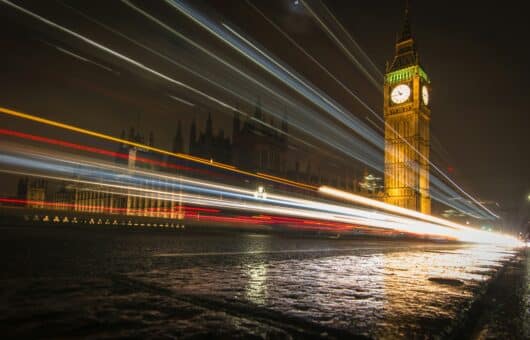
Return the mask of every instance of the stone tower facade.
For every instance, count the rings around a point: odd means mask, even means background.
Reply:
[[[430,120],[431,114],[429,97],[431,89],[430,79],[420,64],[415,42],[411,32],[408,5],[405,12],[405,20],[403,30],[398,36],[395,48],[395,55],[392,61],[387,64],[384,86],[385,149],[385,202],[427,214],[431,213],[431,203],[429,191]]]

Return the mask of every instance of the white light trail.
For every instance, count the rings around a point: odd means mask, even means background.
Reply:
[[[329,124],[323,121],[313,112],[307,108],[304,108],[304,118],[311,114],[312,120],[319,121],[318,129],[310,128],[305,124],[294,121],[292,117],[289,119],[291,124],[335,149],[349,156],[362,162],[372,168],[381,170],[382,159],[380,160],[372,155],[378,155],[364,141],[344,132],[336,126],[329,126]],[[182,34],[148,13],[126,0],[120,0],[126,5],[155,24],[179,38],[244,78],[290,106],[291,110],[296,111],[304,105],[297,103],[281,94],[268,86],[262,81],[256,79],[221,58],[212,52]],[[176,62],[154,50],[114,30],[103,24],[76,11],[81,15],[110,31],[118,35],[132,43],[145,49],[171,63],[183,68],[195,75],[230,93],[243,101],[250,103],[249,99],[243,97],[236,92],[228,90],[226,86],[220,86],[219,84]],[[321,132],[325,129],[329,133],[334,135],[335,139],[340,136],[343,141],[349,141],[348,145],[334,141]],[[288,134],[289,137],[302,143],[318,150],[319,148],[292,134]],[[255,121],[282,134],[285,132],[265,122],[251,117]],[[282,116],[270,108],[265,108],[266,111],[277,117]],[[238,112],[248,117],[248,114],[239,110]]]
[[[2,2],[36,19],[69,35],[81,40],[86,43],[115,57],[135,66],[140,69],[176,85],[182,87],[211,101],[216,103],[221,106],[234,111],[239,111],[238,109],[228,104],[193,87],[155,70],[135,60],[120,53],[84,36],[65,27],[51,21],[37,14],[30,11],[7,0],[0,0]]]
[[[479,240],[491,240],[497,237],[501,241],[513,240],[514,238],[501,234],[488,232],[461,225],[456,223],[429,215],[424,214],[411,210],[374,200],[361,196],[353,194],[329,187],[324,186],[319,188],[319,191],[325,194],[360,204],[411,217],[456,229],[460,232],[458,239],[465,240],[471,242]]]
[[[347,92],[358,102],[366,109],[375,115],[379,117],[379,115],[364,101],[358,96],[332,73],[305,49],[292,38],[282,29],[269,18],[260,10],[253,4],[248,0],[245,2],[263,17],[263,18],[279,32],[294,46],[299,50],[314,63],[341,87]]]
[[[290,123],[294,126],[334,148],[349,156],[362,162],[372,168],[377,169],[382,161],[372,155],[378,155],[365,142],[346,133],[335,126],[330,126],[321,119],[318,128],[307,127],[307,124],[297,121],[290,117]],[[291,99],[284,96],[277,91],[265,85],[262,80],[258,80],[251,76],[219,57],[214,53],[208,50],[170,27],[133,4],[126,0],[121,1],[139,14],[148,19],[165,30],[171,33],[236,73],[289,105],[292,110],[297,110],[303,106],[301,103],[295,102]],[[172,64],[183,69],[240,99],[241,100],[250,104],[251,100],[240,95],[240,91],[231,90],[226,86],[220,84],[180,63],[178,63],[171,58],[135,40],[84,14],[69,6],[64,5],[90,21],[117,35],[133,44],[142,48]],[[281,134],[285,134],[285,132],[263,121],[251,116],[242,110],[236,109],[235,111]],[[308,146],[316,150],[320,150],[320,148],[292,134],[286,134],[291,138]],[[343,141],[347,141],[348,145],[336,141],[329,138],[322,132],[325,129],[328,134],[334,134],[336,140],[339,135]],[[318,115],[307,108],[304,108],[303,117],[311,115],[315,121],[319,120]],[[280,119],[280,114],[269,108],[263,108],[268,112]]]
[[[182,98],[171,95],[168,94],[168,97],[172,98],[174,100],[182,103],[189,106],[194,107],[195,105],[195,104],[183,99]]]
[[[44,23],[81,40],[88,44],[114,56],[143,70],[176,85],[180,86],[213,102],[223,107],[238,112],[242,111],[230,105],[197,89],[166,75],[159,72],[137,61],[92,40],[63,26],[62,26],[7,0],[0,0],[4,3]],[[442,176],[462,192],[472,201],[493,216],[499,217],[473,197],[466,192],[429,160],[427,159],[434,169],[438,171]],[[370,129],[366,130],[357,128],[356,131],[376,145],[380,145],[377,138],[368,138],[367,134],[371,136]],[[272,60],[275,65],[280,65],[284,72],[286,69],[260,49],[253,44],[249,44],[261,54],[265,56],[268,60]],[[322,93],[319,93],[309,85],[302,81],[303,86],[314,92],[322,98],[326,99],[326,104],[330,105],[329,102]],[[202,22],[187,11],[180,8],[180,11],[197,22]],[[241,35],[237,34],[240,39],[248,44],[250,43],[248,39],[243,38]],[[335,112],[337,108],[336,105],[331,105],[332,110],[325,110],[328,112]],[[409,144],[422,158],[426,159],[419,151]],[[175,2],[165,1],[178,8]],[[301,83],[300,77],[293,78]],[[203,22],[200,24],[204,27],[209,27]],[[294,77],[292,72],[288,72],[289,76]],[[343,110],[338,110],[340,114],[344,114]],[[374,163],[367,163],[371,166],[374,167]],[[210,32],[216,33],[210,28],[208,28]],[[123,1],[130,5],[129,1]],[[250,54],[245,54],[248,58]],[[235,33],[231,28],[233,34]],[[364,159],[359,160],[366,161]]]
[[[327,14],[332,18],[335,23],[348,39],[353,45],[356,50],[360,52],[361,56],[364,57],[375,73],[377,78],[383,80],[383,75],[382,73],[372,60],[361,47],[352,36],[345,28],[339,20],[335,16],[329,8],[322,2],[320,3]]]
[[[322,202],[283,195],[269,194],[266,199],[255,198],[251,190],[194,179],[185,178],[178,176],[162,175],[153,171],[135,170],[102,162],[86,160],[85,158],[68,156],[63,160],[61,155],[48,151],[40,152],[24,152],[22,156],[0,154],[0,164],[16,169],[2,168],[0,172],[32,176],[89,185],[102,191],[117,190],[124,195],[133,195],[146,198],[183,202],[201,206],[271,214],[342,223],[353,227],[357,225],[428,236],[445,237],[467,242],[490,243],[512,245],[520,244],[515,238],[462,226],[452,222],[343,192],[329,187],[321,187],[320,192],[375,208],[382,211],[368,211],[354,207],[348,207],[333,203]],[[28,148],[10,147],[8,152],[16,154]],[[189,191],[200,193],[195,195]],[[31,171],[21,171],[26,168]]]
[[[114,74],[118,74],[120,73],[116,71],[111,68],[84,57],[66,49],[56,45],[43,41],[46,44],[54,48],[63,53],[81,61],[94,65],[100,68],[110,72]]]
[[[382,91],[381,85],[381,81],[376,80],[366,69],[362,64],[348,49],[336,36],[322,20],[315,12],[307,3],[306,1],[302,0],[301,1],[304,6],[309,12],[317,22],[328,35],[336,44],[346,55],[370,81],[378,90]]]
[[[315,95],[319,96],[320,94],[309,84],[303,79],[299,76],[293,71],[288,69],[280,63],[270,56],[257,46],[249,40],[244,37],[226,24],[222,22],[222,26],[225,28],[235,36],[245,43],[250,46],[261,55],[268,60],[274,65],[291,77],[308,89]],[[335,110],[341,112],[342,110],[334,103],[325,96],[321,96],[319,97]],[[269,69],[265,68],[262,63],[255,63],[264,69],[269,72]],[[271,74],[275,75],[274,73],[270,72]],[[278,79],[282,80],[281,78]]]
[[[205,81],[223,91],[227,92],[233,96],[248,104],[253,104],[252,100],[241,95],[240,92],[228,88],[226,84],[221,84],[208,77],[205,76],[185,65],[176,61],[172,58],[159,52],[140,42],[114,29],[91,17],[90,17],[70,6],[63,4],[66,7],[80,15],[86,19],[112,33],[170,63],[184,70]],[[169,27],[157,19],[151,16],[126,0],[122,0],[122,2],[140,14],[166,30],[174,34],[210,57],[221,63],[232,71],[264,89],[273,95],[292,105],[297,106],[298,104],[283,96],[263,84],[263,82],[256,79],[220,58],[213,53]],[[264,126],[275,131],[280,134],[289,136],[290,138],[317,150],[321,150],[318,147],[292,134],[287,133],[280,129],[254,117],[244,111],[238,109],[234,110],[245,117],[249,117]],[[281,117],[279,114],[268,108],[267,111],[277,117]]]
[[[249,60],[291,88],[299,93],[325,112],[333,116],[337,120],[350,127],[354,126],[354,131],[371,143],[382,147],[382,141],[374,132],[352,114],[346,110],[337,106],[327,95],[296,75],[271,57],[262,50],[229,27],[223,24],[224,30],[218,25],[210,21],[191,8],[187,6],[181,1],[169,0],[164,0],[170,5],[211,34],[223,42]],[[233,36],[237,36],[236,40]],[[247,46],[251,46],[250,50]],[[230,34],[227,34],[227,29]]]

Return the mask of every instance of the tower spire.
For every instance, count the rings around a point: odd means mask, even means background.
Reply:
[[[412,36],[411,28],[409,16],[410,9],[409,4],[409,0],[406,0],[405,5],[404,22],[402,30],[397,36],[397,39],[395,49],[395,55],[393,61],[389,64],[387,68],[387,72],[390,72],[410,66],[419,64],[419,59],[418,54],[416,50],[416,45],[414,40]]]
[[[412,35],[411,31],[410,22],[409,16],[410,4],[409,0],[405,0],[405,8],[404,23],[403,28],[400,35],[398,39],[398,42],[402,42],[407,40],[412,39]]]

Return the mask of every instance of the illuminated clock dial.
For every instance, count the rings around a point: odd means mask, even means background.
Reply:
[[[411,92],[410,87],[404,84],[400,84],[392,89],[391,94],[391,98],[392,102],[396,104],[400,104],[403,103],[409,99]]]
[[[424,105],[428,105],[429,103],[429,92],[427,87],[425,86],[423,86],[422,89],[422,97]]]

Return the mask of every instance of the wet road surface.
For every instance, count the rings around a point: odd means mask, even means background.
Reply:
[[[356,337],[379,338],[444,337],[452,333],[485,285],[505,263],[517,254],[513,250],[488,246],[392,241],[325,239],[245,233],[195,233],[188,231],[135,230],[130,228],[62,227],[0,227],[1,288],[0,326],[5,336],[84,337],[199,338],[204,337],[259,338]]]

